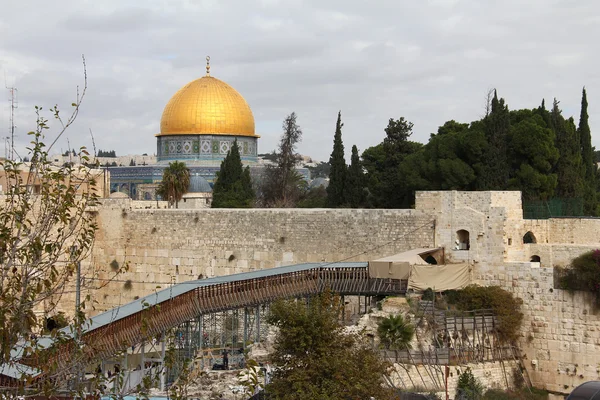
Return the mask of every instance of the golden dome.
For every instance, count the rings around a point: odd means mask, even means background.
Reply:
[[[180,89],[168,102],[163,112],[161,120],[161,132],[158,136],[170,135],[193,134],[227,135],[256,137],[254,119],[251,109],[243,97],[234,89],[226,83],[208,75],[189,83]]]

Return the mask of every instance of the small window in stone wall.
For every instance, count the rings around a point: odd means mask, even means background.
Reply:
[[[508,244],[509,246],[512,245],[512,238],[508,238]]]
[[[539,255],[533,255],[532,257],[531,255],[530,262],[539,262],[537,263],[541,262],[541,259]]]
[[[464,230],[458,230],[456,233],[456,240],[455,244],[456,244],[455,250],[469,250],[470,248],[470,235],[468,231]]]
[[[523,237],[523,243],[526,244],[533,244],[537,243],[537,241],[535,235],[530,231],[528,231]]]

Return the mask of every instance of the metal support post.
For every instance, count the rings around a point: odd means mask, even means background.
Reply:
[[[145,376],[145,341],[142,341],[141,346],[141,373],[142,377]]]
[[[238,311],[237,309],[232,311],[232,343],[231,347],[233,351],[233,349],[236,348],[237,340],[237,334],[239,322],[239,318]]]
[[[188,361],[191,357],[191,336],[190,325],[190,321],[186,321],[185,326],[185,331],[184,342],[186,358]]]
[[[243,341],[243,345],[244,353],[246,349],[246,345],[248,338],[248,309],[246,306],[244,309],[244,330]]]
[[[166,371],[165,359],[166,353],[166,340],[165,333],[163,330],[161,337],[161,354],[162,362],[161,360],[162,368],[160,380],[160,385],[161,391],[165,391]]]
[[[226,312],[222,312],[221,315],[221,321],[219,329],[220,329],[221,336],[220,347],[223,348],[225,347],[225,340],[226,320]]]
[[[258,304],[256,307],[256,316],[255,314],[256,322],[256,343],[259,343],[260,341],[260,307]]]
[[[199,342],[199,350],[201,357],[201,369],[204,370],[204,355],[203,348],[204,342],[203,321],[203,317],[202,313],[199,317],[199,337],[200,335]]]

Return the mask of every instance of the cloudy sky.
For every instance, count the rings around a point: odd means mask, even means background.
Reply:
[[[284,116],[295,110],[304,133],[299,151],[322,161],[329,158],[338,109],[342,111],[344,141],[347,152],[354,143],[361,150],[381,142],[388,119],[404,117],[415,124],[412,139],[424,142],[437,127],[451,118],[466,123],[482,116],[487,90],[496,87],[511,109],[537,106],[544,97],[549,104],[556,96],[565,115],[578,118],[582,86],[587,87],[594,146],[600,147],[600,80],[598,46],[600,35],[600,3],[595,0],[368,0],[152,0],[52,1],[3,1],[0,22],[0,67],[8,85],[17,87],[19,106],[15,114],[18,150],[24,148],[26,133],[34,127],[33,105],[50,106],[57,104],[67,112],[83,79],[81,54],[86,54],[88,91],[78,119],[67,135],[70,146],[90,145],[90,128],[98,148],[116,150],[119,155],[153,153],[162,110],[171,96],[188,81],[204,76],[206,55],[211,55],[211,74],[235,87],[247,100],[255,114],[260,153],[275,149]],[[6,90],[0,110],[0,135],[9,134],[9,94]],[[57,151],[67,147],[66,141],[59,142]]]

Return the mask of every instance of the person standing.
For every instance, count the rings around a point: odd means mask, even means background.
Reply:
[[[225,370],[228,370],[228,354],[227,349],[224,349],[223,354],[223,365]]]

